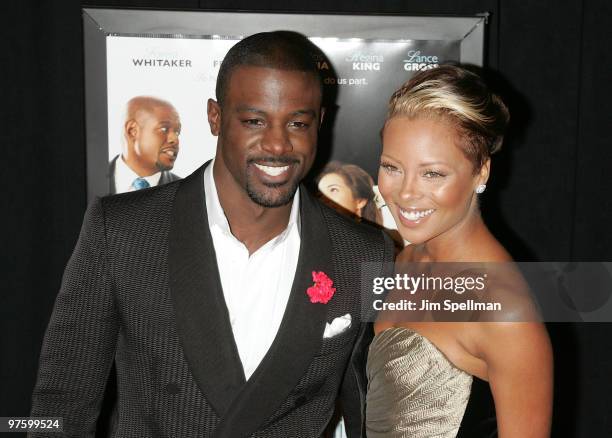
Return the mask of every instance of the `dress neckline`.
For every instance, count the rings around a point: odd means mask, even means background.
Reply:
[[[388,332],[400,332],[404,331],[414,335],[420,340],[427,345],[433,348],[436,352],[439,355],[446,361],[455,369],[460,372],[470,376],[475,377],[473,375],[458,367],[448,358],[446,354],[439,349],[436,345],[425,336],[413,329],[406,327],[397,326],[393,326],[384,329],[379,332],[375,334],[370,344],[370,347],[381,337]]]

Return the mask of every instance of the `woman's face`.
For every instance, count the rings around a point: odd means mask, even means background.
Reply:
[[[444,233],[458,228],[467,221],[476,208],[476,196],[474,190],[477,185],[486,183],[489,167],[489,161],[475,174],[473,165],[464,155],[457,145],[459,133],[455,128],[443,119],[435,118],[410,118],[394,117],[386,123],[383,133],[383,152],[381,158],[378,185],[381,193],[391,211],[402,237],[414,244],[427,242]]]
[[[361,217],[361,211],[367,201],[359,198],[355,198],[351,189],[342,176],[336,173],[328,173],[321,178],[318,184],[318,189],[325,197],[344,209]]]

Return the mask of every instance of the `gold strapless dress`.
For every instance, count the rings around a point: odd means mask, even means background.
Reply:
[[[368,387],[366,399],[366,429],[368,438],[453,438],[457,435],[471,391],[472,376],[457,368],[427,339],[409,328],[389,328],[377,334],[370,345],[367,365]]]

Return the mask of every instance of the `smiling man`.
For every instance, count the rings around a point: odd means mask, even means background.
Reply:
[[[216,157],[184,179],[160,187],[95,201],[87,212],[79,241],[67,268],[41,353],[39,376],[33,396],[32,416],[63,416],[65,432],[71,436],[93,436],[108,374],[114,361],[117,370],[118,402],[113,430],[116,437],[320,437],[328,427],[335,410],[340,407],[350,438],[362,436],[365,392],[364,359],[372,327],[361,320],[361,281],[369,282],[361,267],[369,262],[368,276],[383,277],[383,263],[392,261],[393,245],[379,230],[351,221],[317,202],[300,183],[312,165],[323,115],[321,81],[313,59],[314,46],[302,35],[281,31],[253,35],[236,44],[225,57],[219,72],[215,99],[208,100],[208,120],[211,131],[218,139]]]
[[[261,60],[254,57],[243,66],[245,55],[229,53],[220,70],[217,86],[218,101],[208,100],[208,117],[212,134],[218,137],[217,151],[212,170],[222,208],[231,226],[233,235],[245,244],[251,253],[286,228],[295,197],[296,207],[300,200],[296,195],[299,183],[310,169],[315,157],[318,132],[324,113],[321,107],[322,89],[318,73],[309,57],[295,60],[295,68],[271,68],[266,66],[276,64],[284,66],[290,61],[283,52],[271,53]]]
[[[181,129],[180,119],[176,110],[170,103],[154,97],[144,96],[138,96],[131,99],[127,105],[126,118],[123,129],[124,145],[122,154],[113,158],[109,165],[109,190],[111,194],[137,190],[163,184],[177,180],[178,176],[170,172],[173,167],[179,151],[179,137]]]

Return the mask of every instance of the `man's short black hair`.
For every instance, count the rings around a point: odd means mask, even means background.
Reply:
[[[322,81],[316,62],[321,56],[321,51],[303,35],[290,31],[275,31],[255,34],[243,39],[231,48],[221,63],[216,85],[216,95],[218,103],[222,106],[224,101],[231,75],[234,69],[241,66],[248,66],[263,67],[282,70],[289,70],[312,73],[317,80],[322,92],[323,88]]]

